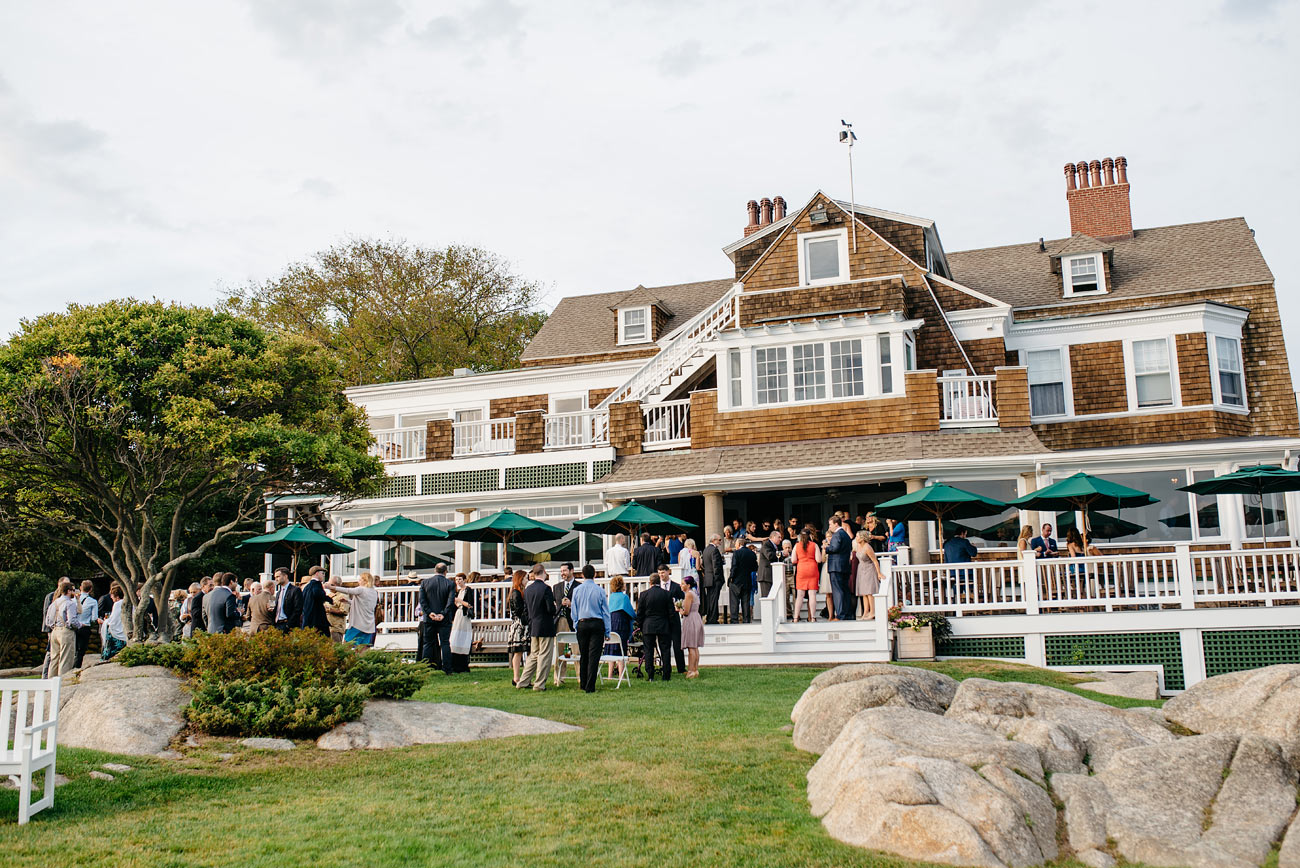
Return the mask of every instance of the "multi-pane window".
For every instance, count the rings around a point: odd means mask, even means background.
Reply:
[[[1030,392],[1031,416],[1043,416],[1064,415],[1066,411],[1065,399],[1064,370],[1061,351],[1056,349],[1030,351],[1026,355]]]
[[[758,404],[782,403],[788,399],[789,380],[787,362],[787,351],[785,347],[757,348],[755,352],[755,391]]]
[[[1152,340],[1136,341],[1132,344],[1136,401],[1138,408],[1169,406],[1173,404],[1172,375],[1170,364],[1169,343],[1165,338]]]
[[[893,372],[894,368],[892,357],[892,342],[888,335],[882,337],[878,340],[881,384],[882,393],[892,393],[894,378]]]
[[[795,345],[792,350],[793,400],[798,401],[823,399],[826,395],[826,378],[824,344],[815,344]]]
[[[741,351],[731,349],[728,353],[728,375],[730,394],[730,404],[734,407],[740,406],[743,402],[742,367]]]
[[[1215,336],[1215,352],[1220,400],[1222,404],[1239,407],[1244,406],[1243,373],[1239,341],[1235,339]]]
[[[1069,287],[1069,294],[1091,293],[1096,292],[1101,288],[1098,276],[1098,256],[1087,256],[1068,259]]]
[[[830,356],[832,396],[836,398],[862,396],[864,392],[863,374],[862,343],[860,339],[834,341],[830,342]]]
[[[648,308],[629,308],[620,310],[621,324],[621,343],[643,342],[649,340],[648,321]]]

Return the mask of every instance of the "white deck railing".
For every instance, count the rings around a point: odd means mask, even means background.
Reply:
[[[372,432],[376,442],[370,449],[370,454],[378,457],[385,463],[421,460],[425,459],[427,430],[425,426],[419,426]]]
[[[1190,555],[1192,572],[1196,578],[1195,597],[1196,601],[1242,601],[1261,602],[1268,607],[1281,600],[1300,600],[1300,550],[1290,549],[1247,550],[1197,552]]]
[[[997,423],[998,417],[995,399],[995,388],[996,378],[992,376],[943,376],[938,379],[941,401],[940,427],[984,426]]]
[[[964,615],[967,611],[1023,611],[1025,607],[1023,587],[1020,581],[1020,564],[1016,560],[956,565],[935,564],[892,566],[882,563],[882,568],[892,576],[894,592],[891,604],[900,604],[908,610],[948,612]]]
[[[583,410],[574,412],[545,414],[545,449],[553,449],[607,445],[609,441],[609,419],[607,410]]]
[[[453,455],[457,457],[471,455],[509,454],[515,451],[515,418],[505,418],[458,422],[453,424]]]
[[[1175,552],[1155,554],[1041,559],[1034,564],[1040,580],[1039,604],[1041,609],[1074,609],[1082,607],[1103,607],[1112,612],[1115,606],[1158,606],[1168,604],[1177,607],[1181,605],[1181,592]]]
[[[672,448],[690,444],[690,399],[683,399],[652,404],[642,404],[642,410],[644,421],[644,447],[649,450]]]

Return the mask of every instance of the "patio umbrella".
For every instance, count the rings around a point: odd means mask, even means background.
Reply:
[[[251,538],[238,544],[236,548],[262,552],[286,552],[292,555],[291,574],[296,581],[299,557],[303,555],[318,555],[344,553],[355,551],[355,549],[309,528],[298,522],[272,532]]]
[[[1083,545],[1086,552],[1090,533],[1087,514],[1098,509],[1120,509],[1149,505],[1159,502],[1157,498],[1141,491],[1080,472],[1039,490],[1015,499],[1010,503],[1022,508],[1036,510],[1084,512]]]
[[[558,539],[568,534],[567,530],[532,519],[507,509],[489,515],[471,522],[453,528],[447,533],[451,539],[470,542],[500,542],[503,546],[502,568],[505,568],[505,553],[511,543],[549,540]]]
[[[1093,536],[1109,540],[1133,535],[1144,531],[1147,527],[1117,517],[1094,511],[1088,511],[1086,519]],[[1059,530],[1067,529],[1075,524],[1076,514],[1071,511],[1057,513],[1056,523]]]
[[[934,484],[877,505],[874,512],[878,516],[902,521],[917,520],[931,520],[941,524],[946,519],[972,518],[999,514],[1009,506],[1004,502],[943,484]],[[941,544],[940,549],[941,563],[943,558]]]
[[[1267,545],[1267,538],[1263,499],[1263,494],[1300,491],[1300,472],[1287,470],[1277,465],[1257,465],[1242,468],[1233,472],[1184,486],[1179,489],[1201,495],[1233,494],[1256,495],[1260,501],[1260,519],[1263,542]]]
[[[573,529],[595,534],[613,534],[621,531],[626,533],[634,540],[641,531],[664,534],[671,533],[697,527],[694,523],[672,516],[632,500],[613,508],[574,522]]]
[[[397,573],[400,577],[402,567],[400,560],[400,547],[403,542],[418,540],[444,540],[449,538],[448,533],[444,530],[415,521],[399,514],[386,520],[342,534],[342,538],[364,540],[378,540],[398,543]],[[380,572],[382,576],[382,561]]]

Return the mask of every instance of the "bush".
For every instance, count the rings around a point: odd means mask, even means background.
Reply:
[[[195,691],[186,715],[190,722],[203,731],[218,735],[278,736],[294,738],[316,737],[340,724],[357,718],[361,715],[368,692],[366,686],[351,684],[303,684],[289,677],[259,680],[241,679],[225,682],[214,679],[203,680]]]
[[[50,580],[38,574],[26,572],[0,572],[0,621],[0,661],[6,660],[18,645],[28,638],[41,635],[43,597],[55,587]]]
[[[114,657],[115,661],[127,667],[147,665],[157,665],[180,671],[187,671],[183,668],[186,651],[186,646],[193,643],[150,643],[130,644],[125,647]]]
[[[343,676],[348,682],[366,686],[371,696],[384,698],[405,699],[415,693],[429,677],[431,667],[425,662],[407,663],[398,658],[380,651],[369,651],[359,656]]]
[[[357,656],[350,647],[333,643],[330,638],[314,630],[302,629],[285,633],[272,629],[249,635],[241,631],[225,634],[200,634],[187,645],[182,671],[191,672],[201,679],[215,678],[222,681],[267,679],[284,672],[296,679],[312,677],[333,680],[333,676],[349,667]]]

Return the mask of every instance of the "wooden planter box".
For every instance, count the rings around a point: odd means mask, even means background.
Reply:
[[[918,630],[908,628],[895,630],[895,659],[900,660],[932,660],[935,656],[935,648],[932,627],[926,626]]]

